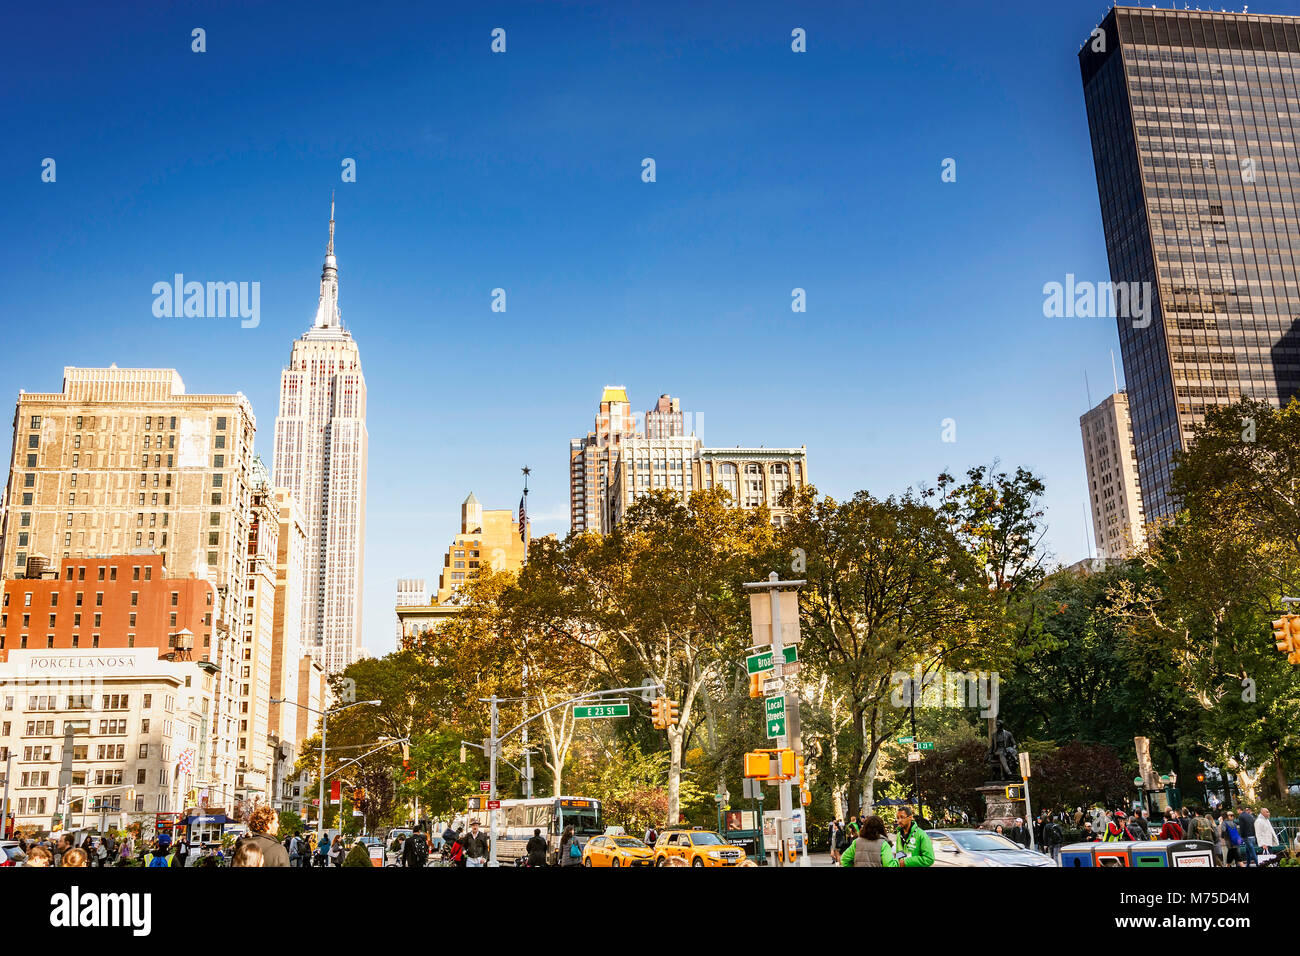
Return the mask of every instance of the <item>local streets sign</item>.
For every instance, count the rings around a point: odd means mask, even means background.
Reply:
[[[772,740],[786,735],[786,700],[784,695],[765,698],[765,710],[767,737]]]
[[[627,717],[630,713],[630,704],[618,704],[577,706],[573,708],[573,718],[589,718]]]
[[[751,675],[771,670],[774,666],[772,649],[751,655],[746,658],[747,673]],[[797,645],[785,645],[783,649],[784,663],[791,664],[798,662]]]

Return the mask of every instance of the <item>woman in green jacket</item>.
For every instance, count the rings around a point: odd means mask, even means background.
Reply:
[[[847,847],[842,854],[839,865],[846,867],[898,867],[891,845],[885,837],[885,824],[879,816],[872,815],[867,818],[860,833]]]

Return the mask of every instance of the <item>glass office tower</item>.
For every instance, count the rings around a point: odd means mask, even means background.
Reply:
[[[1149,317],[1119,318],[1119,330],[1146,520],[1169,518],[1178,506],[1169,493],[1174,453],[1186,447],[1206,410],[1247,396],[1283,405],[1300,390],[1300,284],[1296,281],[1300,247],[1300,156],[1300,17],[1116,7],[1081,48],[1079,56],[1112,282],[1150,282],[1154,300]]]

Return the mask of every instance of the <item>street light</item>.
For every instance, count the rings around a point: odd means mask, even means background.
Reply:
[[[358,701],[325,711],[320,710],[296,702],[283,699],[271,699],[270,703],[287,703],[321,716],[322,720],[322,735],[320,763],[319,811],[316,832],[318,845],[323,838],[323,825],[327,805],[325,797],[325,766],[327,717],[355,706],[366,705],[378,706],[383,702],[379,700]]]

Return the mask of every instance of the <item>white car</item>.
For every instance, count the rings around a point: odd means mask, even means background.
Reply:
[[[1006,837],[991,831],[974,829],[937,829],[926,831],[933,846],[936,867],[1053,867],[1058,865],[1051,857],[1035,850],[1030,850]]]

